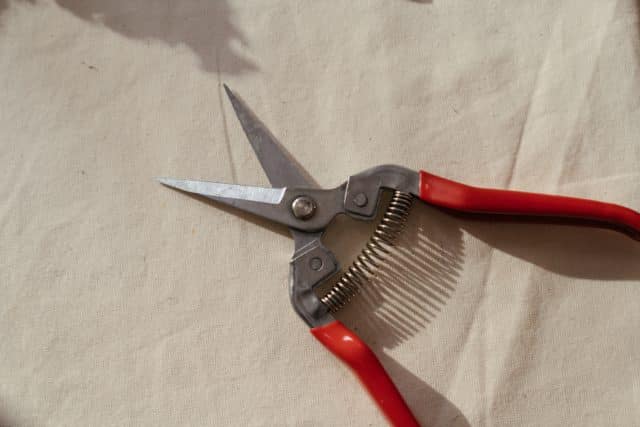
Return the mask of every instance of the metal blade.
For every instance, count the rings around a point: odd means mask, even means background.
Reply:
[[[308,176],[304,170],[271,133],[263,123],[259,120],[242,99],[235,95],[228,86],[224,85],[225,90],[247,137],[253,148],[272,186],[279,187],[318,188],[317,184]]]
[[[229,199],[249,201],[276,205],[280,203],[285,193],[286,189],[267,188],[212,182],[166,178],[156,178],[159,182],[169,187],[210,198],[215,200],[224,199]]]
[[[308,232],[322,232],[336,215],[344,212],[344,199],[346,184],[332,190],[314,189],[303,189],[267,188],[200,181],[175,179],[171,178],[156,178],[159,182],[168,187],[213,200],[232,207],[289,227],[296,238],[297,230]],[[300,197],[311,198],[319,207],[313,216],[309,218],[294,214],[293,205],[294,201]]]
[[[158,178],[159,182],[166,186],[182,191],[210,199],[215,201],[289,227],[293,225],[287,208],[281,202],[287,189],[278,189],[255,187],[189,180],[182,180],[167,178]]]

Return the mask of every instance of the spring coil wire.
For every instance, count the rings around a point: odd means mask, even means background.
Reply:
[[[376,271],[390,253],[389,248],[392,247],[406,224],[414,198],[411,194],[399,191],[394,191],[390,202],[382,218],[371,237],[356,259],[342,275],[335,285],[321,298],[321,302],[327,306],[330,312],[335,313],[345,306],[360,290],[363,286],[367,284]]]

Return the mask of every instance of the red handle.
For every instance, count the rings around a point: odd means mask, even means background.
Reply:
[[[640,213],[619,205],[577,198],[512,191],[480,188],[470,186],[456,182],[421,171],[420,176],[420,198],[427,203],[464,212],[534,216],[541,216],[578,219],[591,221],[603,226],[610,226],[622,230],[636,240],[640,240]]]
[[[348,365],[354,372],[392,425],[406,427],[419,426],[414,416],[385,370],[373,352],[362,340],[339,321],[334,321],[324,326],[312,328],[311,333],[327,348],[336,356]]]

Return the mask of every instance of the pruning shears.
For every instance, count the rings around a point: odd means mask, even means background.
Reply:
[[[335,318],[334,314],[347,304],[369,280],[403,229],[413,203],[416,199],[446,210],[466,213],[564,219],[586,224],[616,229],[640,241],[640,213],[615,204],[569,197],[473,187],[446,179],[424,171],[414,171],[400,166],[388,165],[377,166],[351,176],[341,185],[332,189],[322,189],[317,186],[241,99],[225,85],[225,89],[238,118],[273,188],[167,178],[158,178],[164,185],[227,205],[288,227],[294,242],[294,251],[290,264],[289,296],[294,310],[310,328],[311,332],[323,345],[352,369],[392,425],[405,427],[420,425],[373,351],[353,332]],[[320,291],[320,285],[334,278],[341,268],[333,252],[322,243],[322,235],[336,215],[347,215],[358,220],[372,221],[381,205],[382,190],[392,191],[392,197],[372,237],[356,260],[325,293]]]

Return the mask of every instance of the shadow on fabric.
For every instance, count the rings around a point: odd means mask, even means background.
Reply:
[[[0,412],[0,427],[12,427],[16,426],[20,424],[15,420],[10,418],[4,413]]]
[[[636,8],[637,22],[638,32],[640,35],[640,0],[636,0]]]
[[[381,348],[391,349],[411,338],[435,319],[455,291],[462,266],[464,255],[464,247],[461,228],[455,219],[416,200],[405,228],[384,261],[378,262],[375,274],[353,299],[337,315],[343,321]],[[344,234],[349,235],[349,240],[360,247],[367,238],[356,235],[369,236],[373,233],[372,226],[379,221],[373,221],[363,233],[355,229],[362,226],[354,222]],[[333,230],[329,229],[325,239],[327,246],[336,251],[338,259],[355,259],[354,250],[349,250],[350,255],[346,255],[341,243],[331,242]],[[348,268],[348,263],[343,263],[343,271]],[[385,199],[380,204],[385,207]]]
[[[443,395],[434,389],[422,379],[412,373],[392,358],[381,352],[377,352],[380,361],[394,381],[417,419],[423,427],[471,427],[471,424],[461,411],[450,401]]]
[[[182,0],[178,2],[158,2],[154,0],[139,0],[135,1],[123,0],[55,0],[56,4],[82,20],[105,27],[128,38],[136,40],[157,40],[172,46],[185,45],[198,56],[203,69],[208,72],[222,72],[232,74],[239,74],[256,71],[257,67],[251,60],[243,56],[233,48],[234,44],[246,46],[247,42],[241,31],[233,22],[232,17],[233,13],[227,2],[222,0]],[[4,12],[11,3],[31,3],[37,7],[38,3],[33,0],[0,0],[0,13]]]
[[[548,224],[541,220],[535,223],[518,221],[512,218],[501,218],[479,216],[469,220],[470,217],[461,216],[461,226],[465,231],[496,249],[535,265],[543,269],[560,275],[582,279],[601,280],[640,281],[640,243],[624,234],[611,230],[585,226],[565,224]]]
[[[363,339],[374,351],[422,425],[432,427],[469,427],[470,423],[458,408],[442,394],[386,354],[384,350],[396,347],[414,336],[435,320],[455,291],[458,284],[464,258],[463,235],[457,219],[416,200],[405,228],[384,261],[378,263],[376,274],[345,307],[334,315]],[[339,260],[354,259],[380,218],[369,223],[342,218],[330,227],[323,241],[334,251]],[[381,201],[381,206],[386,206],[388,196]],[[348,268],[348,263],[342,262],[343,271]]]
[[[640,61],[640,0],[636,0],[635,9],[636,7],[636,37],[635,41],[637,49],[636,50],[636,55],[639,63]]]

